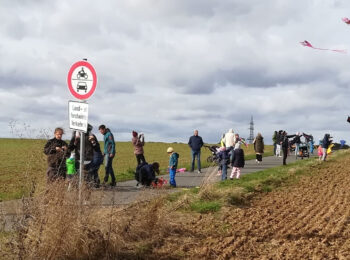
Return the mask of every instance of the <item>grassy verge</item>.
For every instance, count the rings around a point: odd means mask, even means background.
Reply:
[[[200,190],[196,189],[185,190],[177,194],[173,194],[169,195],[168,200],[172,203],[177,203],[181,204],[180,208],[186,211],[192,211],[201,213],[205,213],[218,211],[225,206],[237,206],[239,207],[249,205],[249,202],[256,194],[261,193],[270,192],[274,190],[296,182],[300,176],[306,175],[319,167],[322,167],[322,162],[318,161],[318,158],[311,158],[307,160],[299,160],[289,164],[286,166],[281,166],[257,172],[244,175],[238,180],[228,180],[203,187]],[[350,151],[339,151],[334,153],[329,160],[338,160],[345,156],[349,156]]]

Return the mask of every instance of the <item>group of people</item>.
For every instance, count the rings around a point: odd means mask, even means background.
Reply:
[[[105,175],[103,179],[103,184],[106,185],[111,177],[110,186],[116,186],[116,179],[112,165],[115,154],[115,142],[112,132],[104,125],[99,126],[99,132],[103,135],[104,143],[104,150],[102,151],[99,143],[96,137],[92,132],[93,127],[89,124],[85,135],[84,162],[80,163],[80,147],[81,137],[79,132],[74,131],[71,139],[68,145],[62,138],[64,131],[62,128],[56,128],[54,132],[54,138],[50,139],[45,145],[44,152],[47,156],[48,165],[47,174],[48,183],[60,179],[67,179],[72,183],[81,165],[84,165],[85,179],[91,186],[100,187],[100,180],[97,172],[104,161]],[[247,145],[244,139],[239,137],[239,133],[234,133],[233,129],[229,129],[227,133],[223,134],[215,155],[219,166],[219,172],[222,180],[226,180],[228,167],[231,165],[232,169],[229,179],[240,178],[241,170],[245,166],[244,151],[240,145]],[[159,181],[155,174],[159,174],[159,162],[147,163],[144,153],[145,138],[143,133],[138,134],[136,131],[132,131],[132,142],[137,165],[135,172],[135,177],[138,187],[156,185]],[[289,150],[291,145],[295,144],[295,153],[297,156],[301,141],[300,137],[304,137],[306,142],[310,144],[310,152],[313,153],[313,137],[304,133],[298,133],[289,136],[285,130],[275,131],[272,138],[274,145],[274,153],[276,157],[281,157],[281,150],[283,153],[283,165],[285,165]],[[195,168],[195,163],[197,159],[197,165],[198,173],[201,173],[201,149],[204,144],[203,139],[198,134],[198,130],[194,130],[193,136],[189,138],[188,144],[191,150],[191,173]],[[170,178],[169,184],[173,187],[177,187],[175,178],[178,164],[179,155],[171,146],[167,150],[169,157],[169,163],[168,167]],[[259,132],[253,142],[257,164],[261,163],[264,150],[264,138]],[[327,155],[327,151],[332,141],[330,135],[326,134],[322,141],[318,150],[318,154],[322,160],[326,160]]]
[[[93,128],[89,123],[87,128],[87,132],[84,136],[85,142],[85,146],[84,151],[80,151],[81,136],[79,132],[74,131],[69,144],[66,143],[62,138],[64,131],[63,129],[59,127],[54,130],[54,137],[47,142],[44,147],[44,152],[47,156],[48,167],[47,172],[47,179],[49,183],[59,179],[67,179],[71,182],[74,182],[76,173],[79,169],[81,164],[84,165],[85,176],[85,180],[92,186],[98,187],[100,184],[98,173],[100,166],[104,161],[105,167],[104,185],[108,182],[109,176],[111,176],[111,186],[116,186],[116,179],[112,165],[113,159],[115,156],[115,143],[113,135],[109,129],[104,125],[99,125],[99,132],[104,136],[104,151],[102,152],[98,141],[95,135],[91,132]],[[84,152],[84,162],[80,163],[80,153]]]
[[[305,133],[298,132],[293,135],[288,135],[286,131],[282,130],[278,130],[280,131],[275,131],[272,138],[274,146],[274,153],[276,157],[281,157],[281,149],[283,153],[283,165],[286,165],[286,159],[288,155],[292,149],[292,146],[294,149],[294,153],[297,158],[300,152],[300,148],[302,144],[307,147],[310,154],[313,154],[314,150],[314,140],[313,136]],[[331,145],[332,141],[330,134],[326,133],[324,137],[320,142],[318,148],[318,152],[319,160],[325,161],[328,153],[327,151]],[[301,141],[301,138],[304,138],[304,142]]]

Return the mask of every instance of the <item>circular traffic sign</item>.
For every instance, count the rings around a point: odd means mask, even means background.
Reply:
[[[97,76],[95,70],[91,64],[86,61],[80,61],[73,64],[68,73],[67,81],[69,90],[73,96],[79,99],[84,100],[88,99],[94,92],[96,88],[97,82]]]

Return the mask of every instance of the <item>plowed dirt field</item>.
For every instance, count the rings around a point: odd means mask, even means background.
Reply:
[[[225,209],[222,216],[208,215],[200,215],[197,219],[183,220],[183,227],[187,226],[187,237],[177,238],[169,238],[165,244],[173,244],[175,250],[185,252],[185,259],[191,255],[193,259],[203,258],[208,259],[337,259],[350,259],[350,157],[344,157],[340,161],[328,161],[314,166],[311,170],[313,174],[302,177],[297,184],[256,197],[248,208]],[[158,250],[165,253],[164,247]]]

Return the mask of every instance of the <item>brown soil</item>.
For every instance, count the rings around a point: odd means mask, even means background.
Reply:
[[[153,249],[153,256],[169,258],[208,259],[341,259],[350,259],[350,157],[343,159],[342,163],[334,161],[328,161],[316,166],[311,170],[316,173],[309,176],[302,177],[298,183],[286,189],[276,191],[256,197],[248,208],[226,208],[219,214],[202,215],[181,217],[181,213],[173,225],[177,225],[180,230],[178,234],[173,234],[165,239],[160,247]]]

